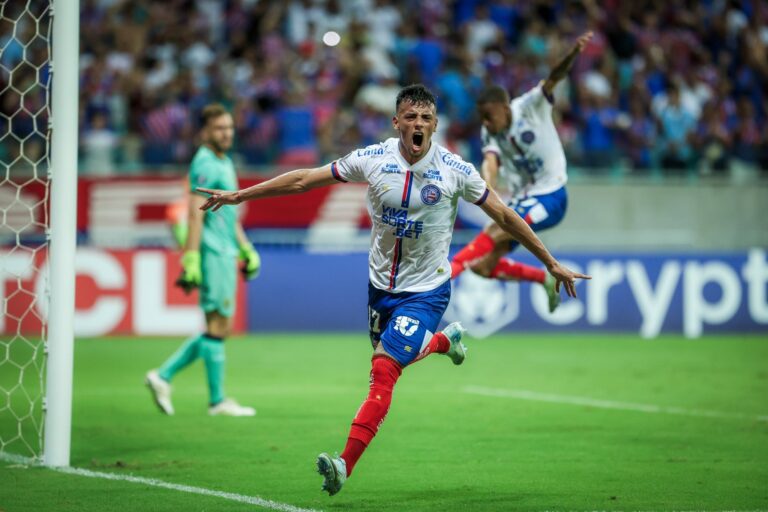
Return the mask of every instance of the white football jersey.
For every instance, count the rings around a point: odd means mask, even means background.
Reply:
[[[451,271],[448,255],[459,198],[481,205],[489,193],[486,184],[473,165],[468,163],[433,141],[428,152],[416,164],[409,164],[400,153],[397,138],[390,138],[382,143],[355,150],[330,165],[335,178],[344,182],[368,182],[367,205],[372,224],[369,258],[369,278],[374,287],[394,293],[403,292],[420,292],[432,290],[450,279]]]
[[[512,111],[512,124],[508,130],[493,136],[483,127],[481,133],[483,145],[483,153],[490,152],[497,154],[501,164],[496,188],[515,197],[546,194],[556,191],[565,185],[567,181],[565,154],[552,117],[552,98],[547,98],[540,84],[528,92],[512,100],[510,104]]]

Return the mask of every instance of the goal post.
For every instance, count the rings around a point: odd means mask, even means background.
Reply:
[[[52,100],[51,163],[49,175],[51,191],[50,244],[50,303],[48,323],[48,351],[46,385],[46,412],[44,430],[44,464],[50,466],[69,466],[70,457],[74,333],[75,256],[76,242],[78,119],[79,0],[53,0],[52,75]]]
[[[74,318],[75,259],[77,194],[79,0],[21,0],[0,3],[0,173],[0,459],[31,458],[52,466],[69,466],[70,449]]]

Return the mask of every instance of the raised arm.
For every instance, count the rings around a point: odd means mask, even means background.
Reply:
[[[505,205],[494,191],[490,191],[486,200],[481,206],[485,213],[503,229],[517,240],[545,265],[550,274],[557,280],[556,289],[559,293],[561,283],[570,297],[576,297],[575,282],[576,278],[591,279],[588,275],[573,272],[559,263],[551,254],[526,222],[513,210]]]
[[[211,194],[206,202],[200,206],[201,211],[211,209],[215,211],[225,205],[235,205],[245,201],[262,198],[302,193],[312,189],[338,183],[332,172],[332,164],[328,164],[322,167],[309,169],[300,169],[288,172],[276,177],[248,188],[232,192],[214,189],[198,188],[196,191]]]
[[[591,30],[580,36],[571,50],[552,70],[542,86],[543,91],[547,96],[551,97],[555,86],[561,80],[566,77],[579,53],[583,50],[594,34]]]

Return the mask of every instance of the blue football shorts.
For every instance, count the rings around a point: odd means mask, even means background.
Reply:
[[[563,187],[551,193],[542,195],[518,197],[509,202],[508,206],[515,210],[529,225],[535,233],[536,232],[550,228],[560,223],[564,217],[567,209],[568,199],[566,189],[567,188]],[[513,241],[510,248],[513,249],[519,245],[519,242]]]
[[[449,280],[434,290],[423,292],[410,292],[392,293],[376,288],[369,283],[368,315],[370,340],[374,346],[379,342],[383,343],[383,348],[404,367],[414,361],[425,348],[435,332],[449,303],[451,292],[451,284]]]

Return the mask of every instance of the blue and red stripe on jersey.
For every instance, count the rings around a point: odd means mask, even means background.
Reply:
[[[413,183],[413,173],[409,170],[407,170],[405,176],[405,181],[404,186],[401,206],[404,208],[408,208],[410,200],[411,195],[411,191]]]
[[[334,178],[339,181],[344,183],[348,183],[346,182],[348,181],[341,177],[341,176],[338,170],[337,162],[335,161],[331,163],[331,171]]]
[[[397,276],[399,272],[399,268],[402,256],[402,238],[397,238],[395,241],[393,260],[391,269],[390,274],[389,289],[391,290],[396,287]]]

